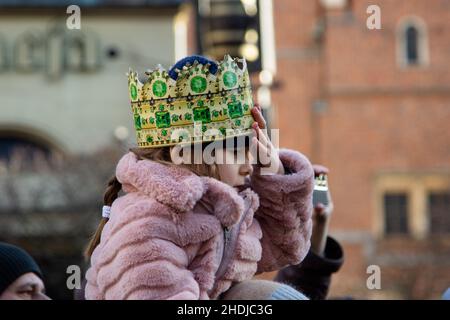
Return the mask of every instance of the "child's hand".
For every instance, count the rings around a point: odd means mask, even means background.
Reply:
[[[259,166],[265,168],[265,174],[285,174],[284,168],[279,158],[278,151],[273,145],[269,138],[267,133],[266,122],[262,114],[261,108],[258,104],[254,104],[256,105],[251,109],[252,115],[255,121],[252,125],[254,132],[254,136],[252,140],[252,145],[251,150],[256,151]]]

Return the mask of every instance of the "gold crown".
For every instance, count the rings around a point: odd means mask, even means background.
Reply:
[[[187,64],[180,70],[175,70],[178,74],[177,80],[173,80],[167,71],[160,66],[155,70],[146,72],[148,78],[143,84],[139,81],[137,73],[130,70],[128,74],[128,85],[138,145],[140,147],[158,147],[174,145],[180,143],[190,143],[211,141],[251,134],[251,126],[254,121],[250,111],[253,106],[253,102],[249,76],[245,59],[232,58],[227,55],[223,61],[219,62],[216,74],[210,73],[210,64],[203,65],[196,60],[193,64]]]

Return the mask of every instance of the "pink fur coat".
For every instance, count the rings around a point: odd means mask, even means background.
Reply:
[[[133,153],[125,154],[118,164],[116,171],[117,179],[122,183],[125,194],[113,202],[110,219],[103,229],[100,243],[91,256],[91,266],[86,274],[87,285],[85,291],[86,299],[216,299],[234,283],[252,278],[256,273],[277,270],[289,264],[298,264],[305,256],[310,247],[313,179],[313,169],[307,158],[298,152],[282,149],[279,153],[281,162],[290,173],[285,175],[261,175],[257,167],[248,181],[248,188],[240,192],[216,179],[198,176],[179,166],[168,166],[147,160],[138,160]]]

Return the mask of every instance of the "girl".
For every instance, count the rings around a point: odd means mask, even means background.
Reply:
[[[254,119],[251,146],[247,144],[230,150],[225,147],[216,151],[233,155],[239,151],[245,151],[246,161],[242,164],[173,164],[173,147],[145,148],[131,149],[118,163],[115,176],[109,183],[104,197],[106,213],[87,251],[92,265],[86,274],[87,283],[85,293],[87,299],[231,299],[236,298],[267,299],[286,298],[301,299],[305,297],[287,286],[268,281],[249,280],[257,273],[277,270],[291,264],[299,264],[310,248],[313,178],[313,169],[307,158],[294,150],[275,150],[266,132],[266,124],[259,106],[255,106],[250,110]],[[262,164],[250,165],[251,156],[248,150],[252,145],[270,155],[272,174],[261,174]],[[184,65],[192,64],[195,59],[206,59],[197,57],[191,57],[180,61]],[[212,70],[218,64],[208,60]],[[125,195],[117,197],[121,189]],[[180,62],[174,66],[180,69]]]

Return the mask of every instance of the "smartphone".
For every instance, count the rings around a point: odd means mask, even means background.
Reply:
[[[328,206],[329,202],[328,185],[328,178],[326,174],[322,173],[318,175],[317,175],[314,180],[313,201],[313,206],[315,207],[318,203],[322,203],[324,206]]]

